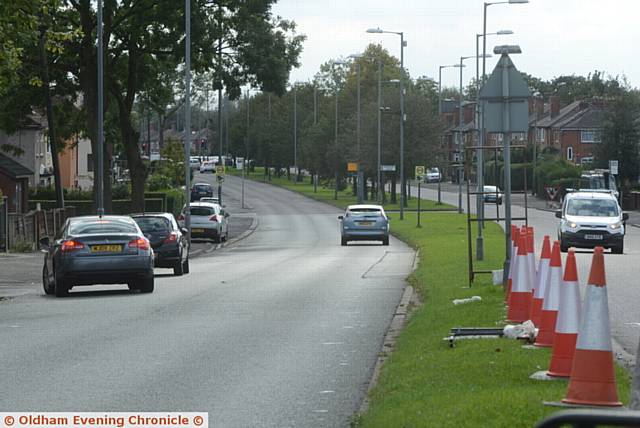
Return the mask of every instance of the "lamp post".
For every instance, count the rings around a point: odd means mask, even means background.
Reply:
[[[360,205],[364,199],[364,194],[363,171],[361,166],[362,158],[361,160],[360,138],[361,118],[360,105],[361,105],[360,98],[360,92],[361,86],[360,82],[361,68],[359,61],[357,60],[363,56],[362,54],[353,54],[348,57],[355,60],[357,87],[357,107],[356,124],[357,170],[357,200]]]
[[[294,184],[297,184],[298,179],[297,148],[297,93],[296,84],[294,84],[292,90],[293,88],[294,102],[294,112],[293,125],[294,147]]]
[[[439,120],[442,115],[442,106],[441,87],[441,83],[442,69],[447,68],[457,68],[461,67],[461,64],[455,64],[451,65],[443,65],[439,66],[438,94],[438,108]],[[441,204],[441,184],[442,172],[440,175],[438,182],[438,204]],[[441,139],[442,142],[442,136]]]
[[[400,62],[400,122],[400,166],[401,186],[400,199],[401,197],[400,210],[400,220],[404,220],[404,211],[405,199],[404,195],[406,190],[405,184],[404,167],[404,123],[405,119],[404,106],[404,49],[406,42],[404,39],[404,33],[402,32],[385,31],[379,28],[369,28],[366,33],[374,33],[381,34],[385,33],[390,34],[395,34],[400,36],[400,45],[401,49]]]
[[[104,94],[103,71],[103,9],[102,0],[98,0],[97,9],[97,14],[98,24],[97,31],[98,35],[97,60],[97,71],[98,95],[97,122],[98,142],[97,147],[98,151],[97,156],[96,190],[96,202],[97,214],[101,217],[104,213],[104,204],[103,181],[104,173],[103,169],[104,165],[104,124],[103,113],[104,105],[103,98]]]
[[[336,154],[335,177],[334,196],[334,200],[338,200],[339,174],[338,141],[338,85],[336,80],[335,97],[335,126],[334,130],[335,146]],[[335,65],[344,65],[347,63],[342,60],[333,60],[332,63],[332,70],[335,78]]]
[[[480,193],[484,191],[484,131],[482,126],[481,128],[480,113],[479,92],[480,88],[479,79],[479,37],[485,38],[490,35],[509,35],[513,34],[513,30],[501,30],[493,33],[476,34],[476,98],[475,119],[476,127],[478,130],[478,144],[479,148],[476,150],[477,172],[477,184],[476,207],[478,222],[476,246],[476,259],[481,262],[484,258],[483,243],[484,195]]]
[[[185,227],[187,230],[187,239],[190,244],[191,240],[190,219],[190,172],[191,174],[190,160],[191,142],[190,144],[191,131],[190,118],[191,120],[190,109],[191,71],[191,53],[190,44],[191,40],[190,27],[190,17],[191,13],[190,4],[191,0],[185,0],[185,30],[186,34],[185,49],[185,137],[184,146],[185,164],[185,199],[186,203],[185,216]]]

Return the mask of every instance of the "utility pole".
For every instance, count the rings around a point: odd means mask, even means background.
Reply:
[[[97,201],[97,213],[99,217],[105,214],[104,205],[104,194],[103,190],[104,166],[104,120],[103,115],[104,111],[104,97],[103,54],[103,7],[102,0],[98,0],[97,9],[97,15],[98,25],[97,29],[98,37],[97,59],[98,71],[98,103],[97,136],[98,142],[97,147],[98,151],[97,156],[97,161],[98,165],[95,177]]]
[[[377,102],[377,202],[381,204],[382,198],[382,190],[381,169],[381,126],[382,92],[382,62],[379,58],[378,63],[378,68],[377,72],[378,76],[378,80],[377,85],[378,85]]]
[[[191,147],[190,136],[191,138],[190,111],[191,71],[191,31],[190,20],[191,10],[190,6],[191,0],[185,0],[185,30],[186,34],[185,53],[185,139],[184,143],[185,169],[185,199],[186,203],[185,218],[185,227],[187,230],[187,238],[190,244],[191,240],[190,217],[190,175],[191,171],[190,162],[190,151]]]

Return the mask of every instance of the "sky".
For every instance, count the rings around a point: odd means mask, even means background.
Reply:
[[[296,22],[298,32],[307,36],[301,58],[301,66],[291,72],[291,81],[308,81],[318,71],[321,64],[333,58],[343,57],[363,51],[369,43],[379,43],[393,55],[400,58],[400,37],[392,34],[368,34],[365,29],[378,27],[384,30],[403,32],[407,45],[404,50],[405,66],[412,77],[427,76],[437,80],[439,66],[459,63],[460,56],[476,56],[476,34],[482,33],[483,13],[483,0],[280,0],[273,8],[274,14]],[[503,36],[487,36],[487,52],[491,53],[495,45],[514,44],[521,46],[522,54],[511,57],[518,70],[546,80],[562,75],[587,75],[595,70],[603,71],[608,76],[625,76],[632,87],[640,87],[640,60],[637,55],[640,30],[637,20],[640,15],[640,0],[529,0],[528,4],[494,4],[487,7],[487,34],[503,30],[512,30],[515,34]],[[442,86],[459,86],[459,68],[443,69]],[[463,85],[475,76],[475,58],[465,60],[466,67],[463,71]],[[494,69],[498,57],[487,58],[487,73]]]

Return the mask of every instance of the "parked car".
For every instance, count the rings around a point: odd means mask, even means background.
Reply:
[[[201,197],[199,201],[202,202],[207,202],[221,205],[223,208],[225,207],[220,204],[220,201],[218,197],[216,196],[213,196],[209,197]]]
[[[130,215],[136,222],[147,239],[149,240],[154,253],[154,263],[155,267],[166,268],[172,268],[175,275],[179,276],[184,274],[189,273],[189,243],[187,237],[187,230],[179,227],[173,215],[169,213],[145,213]]]
[[[220,205],[207,202],[195,202],[190,205],[190,220],[191,234],[192,238],[207,238],[212,239],[218,243],[228,239],[228,222],[227,220],[230,216]],[[183,207],[182,213],[178,219],[182,227],[184,227],[184,223],[186,211],[186,207]]]
[[[127,283],[131,290],[137,289],[144,293],[151,293],[154,289],[154,256],[149,240],[145,237],[136,223],[130,216],[99,216],[70,217],[64,224],[58,239],[42,238],[40,242],[40,248],[44,252],[43,287],[46,294],[54,294],[58,297],[66,296],[72,287],[82,285]]]
[[[425,182],[428,183],[436,183],[440,181],[441,179],[441,174],[438,168],[437,167],[433,167],[428,169],[425,176]]]
[[[211,172],[212,174],[215,170],[215,162],[210,160],[209,160],[202,162],[199,168],[199,172],[202,173]]]
[[[206,197],[212,197],[214,192],[213,186],[207,183],[195,183],[191,189],[191,201],[197,201],[201,199],[199,198]]]
[[[389,220],[382,206],[376,205],[351,205],[347,209],[344,215],[337,216],[341,223],[341,245],[344,246],[350,241],[364,240],[369,241],[374,241],[378,240],[382,241],[382,245],[389,245]]]
[[[566,252],[569,247],[592,248],[599,246],[611,249],[613,253],[622,254],[624,250],[625,223],[628,218],[628,214],[622,211],[615,196],[608,192],[579,191],[566,193],[561,210],[556,211],[556,217],[560,219],[558,226],[558,238],[560,242],[561,251]]]
[[[200,161],[198,157],[193,156],[191,157],[190,158],[190,165],[191,169],[200,169],[201,163],[200,165]]]
[[[490,185],[487,185],[483,187],[484,190],[483,199],[485,203],[495,203],[502,204],[503,195],[498,187]],[[490,193],[485,193],[487,192],[492,192]]]

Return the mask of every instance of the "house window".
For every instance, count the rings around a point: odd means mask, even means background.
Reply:
[[[582,157],[580,161],[581,164],[584,165],[593,163],[594,159],[594,157],[590,156],[586,156],[588,157]]]
[[[581,130],[581,142],[584,143],[599,143],[600,141],[600,135],[598,131],[594,130]]]
[[[568,148],[567,146],[567,160],[572,161],[573,161],[573,147],[569,146]]]
[[[545,135],[544,128],[535,128],[536,140],[536,142],[544,142],[545,140]]]
[[[87,171],[89,172],[93,172],[93,157],[91,153],[90,153],[88,154],[87,155]]]

